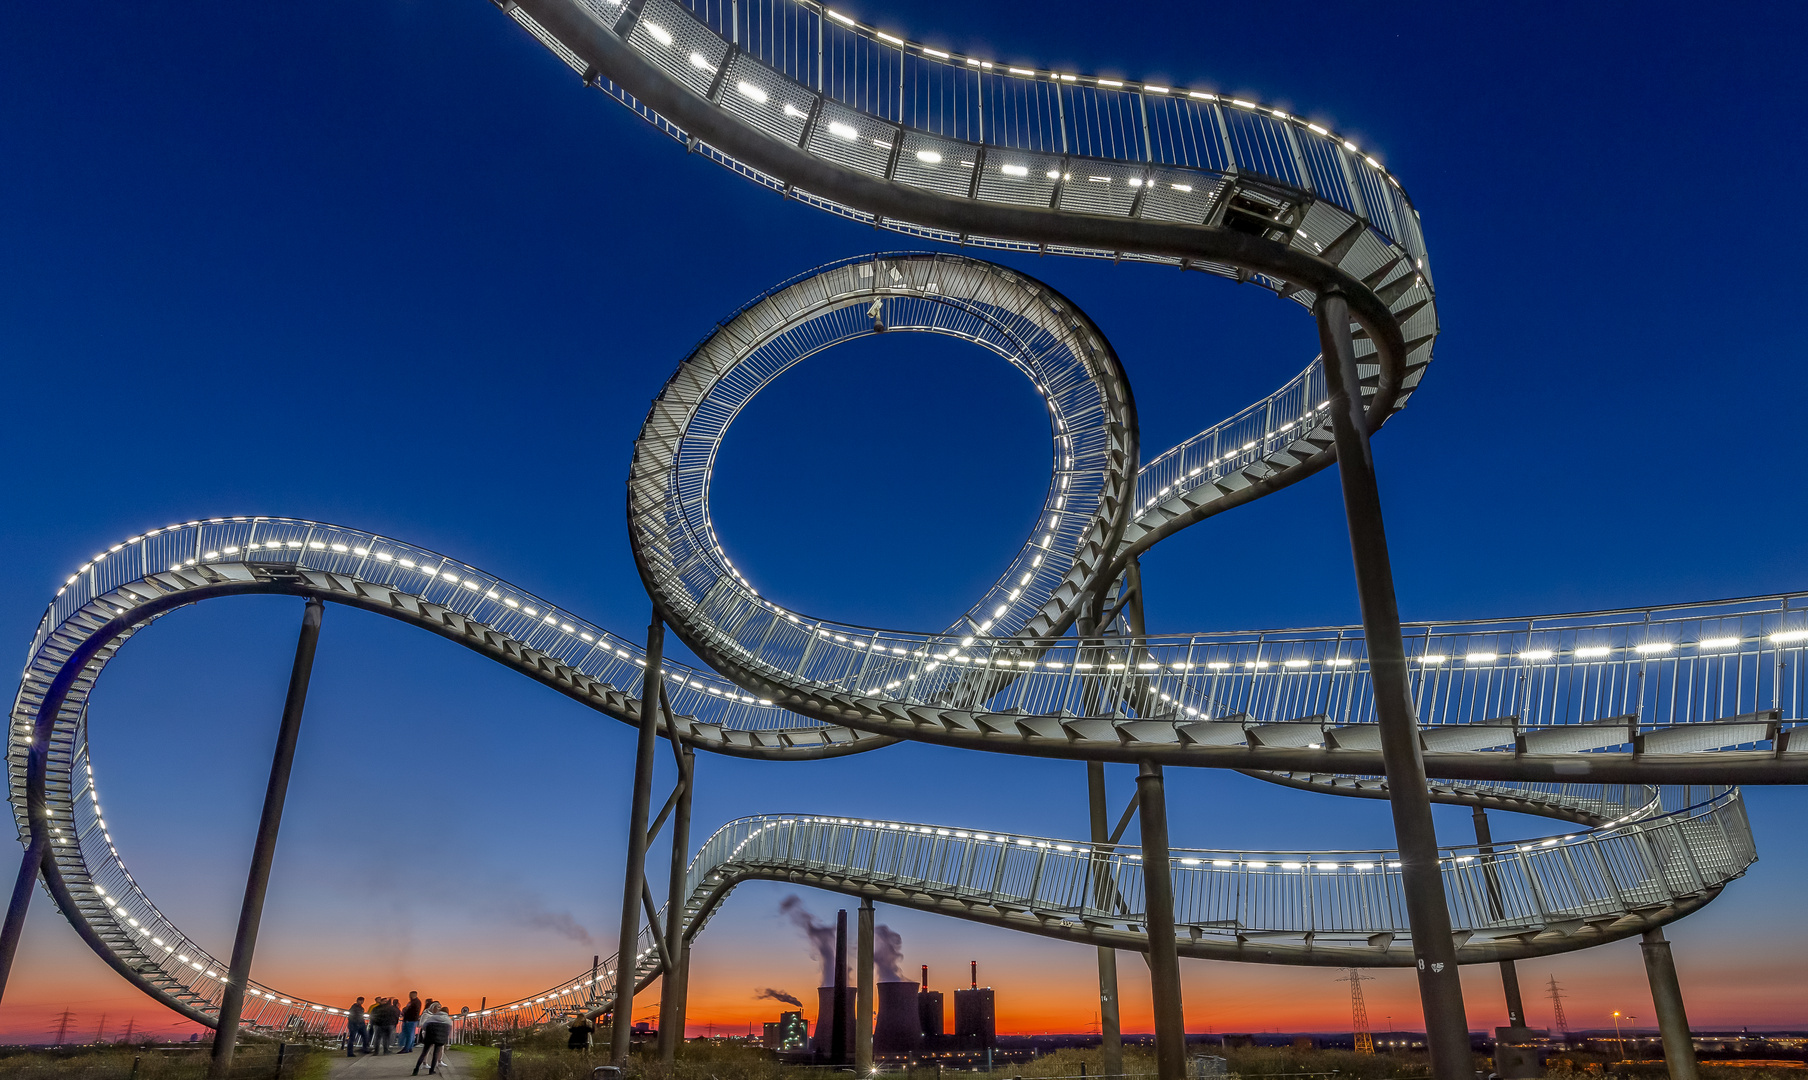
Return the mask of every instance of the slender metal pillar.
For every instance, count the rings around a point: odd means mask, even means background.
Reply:
[[[1332,423],[1386,776],[1401,866],[1403,891],[1413,944],[1433,1075],[1440,1080],[1473,1080],[1473,1060],[1422,755],[1373,460],[1371,454],[1346,298],[1334,290],[1320,295],[1316,307]]]
[[[248,979],[258,934],[317,645],[324,608],[322,600],[309,598],[306,605],[296,651],[236,933],[229,974],[224,985],[212,1050],[210,1076],[217,1078],[228,1076],[234,1055]]]
[[[857,993],[855,1039],[855,1071],[857,1076],[864,1077],[871,1073],[873,1064],[874,1010],[874,907],[870,898],[862,898],[858,913],[857,936]]]
[[[1118,987],[1117,954],[1115,948],[1100,946],[1097,950],[1099,978],[1099,1003],[1102,1067],[1106,1076],[1123,1075],[1123,1066]],[[1092,846],[1093,850],[1094,904],[1101,909],[1109,909],[1112,899],[1110,884],[1102,879],[1102,874],[1109,865],[1103,850],[1109,844],[1104,762],[1087,761],[1087,768]]]
[[[49,836],[49,828],[40,828],[33,831],[24,851],[4,924],[0,929],[0,998],[3,998],[10,972],[18,947],[34,889],[47,855],[49,845],[41,838]]]
[[[1492,858],[1494,852],[1490,828],[1484,807],[1477,805],[1472,808],[1474,828],[1479,851],[1483,857],[1484,879],[1491,916],[1497,920],[1504,916],[1497,871]],[[1525,1016],[1515,962],[1511,960],[1503,960],[1499,962],[1510,1027],[1526,1027]]]
[[[1677,974],[1670,946],[1661,928],[1654,928],[1644,934],[1641,945],[1660,1029],[1666,1064],[1671,1080],[1699,1080],[1697,1060]]]
[[[688,939],[685,933],[686,878],[688,871],[691,807],[694,784],[694,750],[684,745],[678,754],[680,790],[672,821],[671,856],[665,931],[668,955],[672,956],[677,970],[665,973],[662,979],[658,1046],[660,1059],[667,1063],[674,1063],[678,1047],[684,1042],[688,983]]]
[[[1142,762],[1138,777],[1139,807],[1147,930],[1155,1027],[1158,1080],[1182,1080],[1185,1074],[1186,1040],[1174,911],[1174,896],[1162,767],[1152,762]]]
[[[630,1055],[640,919],[655,745],[659,718],[664,625],[656,610],[648,627],[647,662],[640,694],[640,714],[628,833],[628,849],[624,873],[622,909],[617,951],[611,1047],[611,1062],[617,1067],[626,1067]]]

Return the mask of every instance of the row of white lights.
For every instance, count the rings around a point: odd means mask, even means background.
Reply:
[[[1042,549],[1027,561],[1028,570],[1021,574],[1016,587],[1007,592],[1004,603],[997,604],[990,616],[975,624],[980,634],[987,632],[1023,594],[1025,588],[1034,578],[1037,568],[1042,566],[1065,510],[1072,477],[1063,470],[1059,484],[1060,494],[1056,495],[1044,534],[1031,542],[1030,549]],[[727,555],[712,522],[705,523],[707,539],[719,561],[736,581],[762,606],[803,627],[807,620],[760,595]],[[904,648],[883,646],[876,637],[870,644],[835,631],[830,624],[817,621],[808,629],[819,636],[860,649],[886,650],[897,656],[908,655]],[[1052,413],[1056,411],[1055,403],[1039,380],[1036,386]],[[667,32],[653,24],[648,24],[649,32],[658,31],[654,36],[661,41]],[[884,263],[860,263],[863,271]],[[1064,432],[1067,426],[1057,412],[1056,421]],[[923,657],[929,650],[925,647],[916,649],[915,655]],[[1071,437],[1064,435],[1061,440],[1071,450]],[[1073,468],[1073,457],[1066,458],[1067,469]],[[1030,600],[1041,600],[1041,595],[1032,593]],[[700,54],[692,54],[696,61],[702,60]],[[970,637],[963,641],[963,645],[972,643]],[[899,278],[894,267],[892,272],[895,280]],[[762,704],[772,704],[769,700],[762,699]]]
[[[1302,414],[1297,420],[1291,420],[1264,434],[1260,440],[1249,441],[1235,450],[1226,453],[1190,470],[1184,479],[1194,479],[1209,468],[1214,468],[1221,464],[1227,464],[1256,448],[1270,438],[1288,433],[1298,424],[1303,424],[1314,419],[1314,413],[1329,408],[1327,401]],[[1143,505],[1139,512],[1145,512],[1154,506],[1171,491],[1181,486],[1178,482],[1163,487]]]
[[[444,568],[453,564],[443,559],[438,566],[386,551],[374,551],[360,544],[292,539],[247,542],[244,546],[226,545],[171,565],[172,572],[200,562],[262,551],[313,551],[373,558],[380,563],[392,564],[467,590],[516,610],[587,644],[597,644],[599,634],[603,634],[602,646],[619,658],[645,668],[645,660],[628,652],[602,631],[582,630],[552,612],[544,612],[529,603],[499,593],[490,583],[452,573]],[[202,527],[207,524],[245,523],[266,520],[237,517],[196,520],[150,530],[109,548],[78,569],[55,594],[59,597],[84,574],[113,555],[155,536],[178,529]],[[721,689],[685,675],[683,670],[668,666],[666,674],[681,685],[704,690],[712,695],[747,704],[772,705],[771,701],[740,693],[737,688]],[[270,522],[277,527],[296,527],[290,522]]]
[[[180,946],[167,943],[130,913],[96,881],[90,886],[117,921],[122,921],[133,932],[164,952],[166,957],[173,955],[176,961],[207,978],[225,984],[229,981],[226,974],[179,951]],[[88,791],[98,826],[114,860],[129,882],[131,876],[113,843],[105,823],[91,764],[85,764],[88,781]],[[247,988],[250,995],[289,1005],[338,1014],[341,1010],[303,1001],[295,1001],[252,986]],[[70,844],[72,840],[61,837],[61,828],[53,828],[56,844]]]
[[[797,823],[839,825],[929,835],[960,840],[975,840],[1082,855],[1092,854],[1090,848],[1052,841],[880,821],[829,817],[796,818]],[[1216,869],[1233,868],[1299,870],[1308,868],[1318,870],[1350,869],[1354,870],[1397,869],[1402,865],[1397,861],[1355,861],[1345,862],[1273,860],[1249,858],[1220,858],[1178,857],[1174,860],[1183,866],[1209,866]],[[1516,850],[1529,852],[1577,839],[1577,834],[1521,844]],[[1452,865],[1465,865],[1475,861],[1476,855],[1463,855],[1441,860]],[[735,855],[760,832],[774,825],[766,825],[744,840],[735,848]],[[791,819],[773,824],[792,824]],[[1130,854],[1129,859],[1141,859],[1138,855]],[[1513,850],[1509,845],[1503,845],[1502,850]]]
[[[1124,90],[1212,102],[1223,102],[1247,111],[1269,115],[1280,121],[1301,124],[1316,134],[1337,140],[1348,151],[1359,156],[1398,189],[1399,183],[1387,169],[1371,155],[1364,154],[1353,141],[1336,134],[1324,126],[1254,101],[1207,92],[1131,80],[1122,80],[1005,65],[934,48],[870,27],[834,9],[823,7],[828,17],[851,29],[902,50],[913,50],[931,58],[984,71],[1001,72],[1012,76],[1045,80],[1059,84],[1084,84],[1112,90]],[[646,23],[648,34],[668,47],[674,43],[670,32],[656,24]],[[764,92],[743,82],[740,89],[751,98],[764,103]],[[692,63],[705,69],[713,66],[698,54],[692,54]]]
[[[1182,90],[1164,86],[1006,66],[1003,70],[1010,75],[1035,79],[1044,78],[1057,84],[1086,83],[1109,89],[1129,89],[1153,94],[1182,96],[1196,100],[1225,103],[1256,114],[1265,113],[1283,122],[1300,124],[1316,134],[1341,142],[1344,148],[1370,165],[1396,189],[1402,188],[1397,179],[1371,155],[1364,155],[1352,140],[1336,135],[1321,125],[1251,101],[1202,91]],[[961,61],[976,69],[993,70],[993,62],[962,57],[907,41],[865,26],[833,9],[823,9],[829,16],[849,27],[902,49],[913,48],[925,55],[950,62]],[[769,91],[745,80],[736,80],[735,92],[758,105],[770,104]],[[648,36],[666,48],[675,48],[676,40],[671,31],[655,22],[641,21]],[[862,136],[856,127],[841,121],[830,121],[826,128],[831,135],[848,142],[861,142]],[[1029,165],[1004,163],[997,166],[999,174],[1014,179],[1026,179],[1030,173]],[[718,66],[698,51],[690,51],[686,60],[694,67],[714,75]],[[914,153],[918,162],[932,167],[944,163],[941,152],[926,149]],[[781,106],[785,116],[806,121],[810,113],[788,101]],[[1072,181],[1072,174],[1049,169],[1045,174],[1048,180]],[[880,138],[868,138],[875,147],[889,154],[893,143]],[[1179,193],[1191,193],[1193,185],[1174,182],[1168,186]],[[1110,176],[1088,175],[1088,183],[1112,184]],[[1126,180],[1131,188],[1141,188],[1145,181],[1139,177]],[[975,162],[962,160],[963,168],[972,168]]]
[[[1647,656],[1664,654],[1674,651],[1679,645],[1688,646],[1691,642],[1651,641],[1628,647],[1631,651]],[[1702,639],[1692,643],[1695,648],[1706,650],[1720,650],[1739,646],[1749,639],[1733,636]],[[1580,659],[1600,659],[1608,656],[1621,647],[1599,646],[1578,646],[1569,654]],[[1763,639],[1775,644],[1786,644],[1808,640],[1808,630],[1792,630],[1773,633]],[[1518,659],[1535,662],[1553,660],[1559,653],[1550,649],[1522,650],[1515,655]],[[1500,654],[1492,652],[1471,652],[1460,657],[1467,663],[1493,663],[1503,658]],[[1412,658],[1417,662],[1430,665],[1441,664],[1453,658],[1442,654],[1428,653]],[[1299,661],[1287,661],[1290,666],[1304,663]]]

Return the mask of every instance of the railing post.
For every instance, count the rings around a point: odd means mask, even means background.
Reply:
[[[614,990],[611,1050],[611,1063],[618,1068],[626,1067],[631,1051],[633,1003],[638,962],[637,949],[655,745],[658,724],[662,678],[664,624],[656,609],[649,626],[646,653],[647,665],[642,679],[638,734],[631,801]]]
[[[1123,1070],[1116,949],[1100,945],[1097,949],[1102,1066],[1107,1076],[1122,1076]],[[1103,912],[1110,902],[1103,876],[1108,866],[1104,850],[1109,841],[1104,762],[1088,761],[1087,766],[1091,827],[1092,855],[1089,861],[1094,879],[1095,905]]]
[[[1645,932],[1641,946],[1654,1003],[1657,1013],[1667,1069],[1672,1080],[1698,1080],[1697,1061],[1671,949],[1660,927]]]
[[[1433,1073],[1440,1080],[1471,1080],[1473,1060],[1447,904],[1445,898],[1416,717],[1412,702],[1395,591],[1346,299],[1333,288],[1319,295],[1316,307],[1341,482],[1388,787]]]
[[[261,920],[284,805],[321,626],[324,604],[317,598],[307,599],[288,689],[237,928],[229,974],[223,988],[211,1056],[210,1076],[220,1078],[228,1076],[235,1050],[249,974]]]
[[[1182,1080],[1185,1074],[1186,1040],[1174,913],[1174,898],[1162,767],[1149,761],[1140,764],[1138,784],[1145,894],[1145,924],[1148,938],[1155,1025],[1158,1080]]]

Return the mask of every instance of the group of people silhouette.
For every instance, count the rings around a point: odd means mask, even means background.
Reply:
[[[361,1051],[366,1054],[387,1054],[393,1052],[408,1053],[419,1044],[420,1050],[413,1072],[419,1075],[422,1064],[427,1064],[429,1075],[437,1074],[443,1049],[450,1042],[451,1016],[442,1003],[432,999],[423,1002],[417,991],[410,991],[406,1004],[393,997],[377,997],[367,1010],[365,997],[361,996],[346,1010],[347,1018],[346,1051],[349,1058]]]

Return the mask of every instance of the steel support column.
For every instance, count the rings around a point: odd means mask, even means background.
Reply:
[[[665,925],[667,952],[674,960],[674,969],[662,977],[658,1045],[660,1060],[674,1063],[678,1047],[684,1042],[688,986],[688,938],[684,932],[690,820],[694,781],[694,750],[687,745],[682,746],[674,736],[673,745],[677,756],[679,789],[672,824],[670,873]],[[675,727],[667,709],[668,732],[675,736]]]
[[[1474,828],[1479,851],[1483,858],[1484,881],[1489,901],[1491,916],[1497,920],[1504,916],[1497,871],[1490,857],[1495,854],[1485,808],[1479,805],[1472,808]],[[1525,1027],[1526,1023],[1518,978],[1514,961],[1503,960],[1499,962],[1510,1027]]]
[[[1698,1080],[1697,1060],[1671,949],[1661,927],[1645,932],[1641,945],[1660,1029],[1666,1064],[1671,1080]]]
[[[1105,1076],[1123,1075],[1123,1067],[1118,988],[1117,955],[1115,948],[1100,945],[1097,949],[1102,1067]],[[1109,885],[1099,877],[1110,864],[1103,851],[1109,844],[1104,763],[1096,761],[1087,761],[1094,883],[1094,905],[1108,911],[1113,899]]]
[[[1320,294],[1315,309],[1321,341],[1333,432],[1386,775],[1401,866],[1403,889],[1413,944],[1433,1075],[1440,1080],[1471,1080],[1474,1067],[1443,882],[1383,520],[1346,298],[1336,290]]]
[[[648,629],[646,666],[641,687],[639,723],[628,832],[628,848],[624,875],[621,916],[616,963],[610,1061],[617,1067],[625,1067],[630,1056],[640,920],[641,893],[643,888],[650,798],[653,777],[655,744],[659,720],[662,676],[664,624],[656,609]]]
[[[223,986],[211,1058],[210,1077],[227,1077],[233,1060],[248,978],[260,926],[280,826],[325,606],[321,600],[311,597],[306,603],[298,641],[236,933],[229,974]]]
[[[1147,930],[1155,1027],[1158,1080],[1183,1080],[1185,1073],[1186,1041],[1176,935],[1173,886],[1162,766],[1146,761],[1139,766],[1138,785]]]
[[[3,927],[0,931],[0,997],[3,997],[20,940],[35,886],[47,857],[48,847],[44,838],[49,836],[49,828],[33,829],[24,851]]]
[[[875,910],[871,899],[863,897],[858,912],[856,962],[857,982],[855,1038],[855,1074],[860,1077],[870,1075],[873,1065],[874,1008],[874,928]]]

